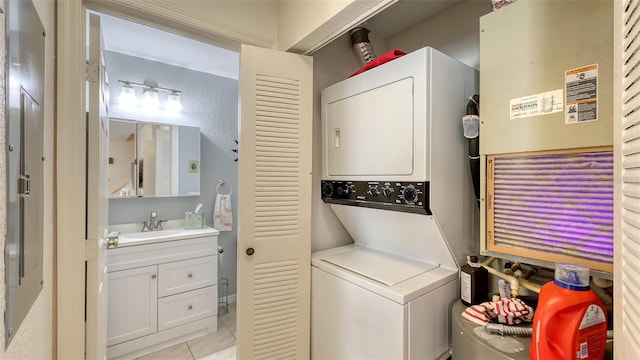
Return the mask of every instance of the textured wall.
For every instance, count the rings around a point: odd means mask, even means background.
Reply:
[[[233,152],[238,134],[238,80],[226,78],[117,53],[107,52],[106,61],[111,87],[110,117],[201,127],[201,195],[192,197],[114,199],[109,202],[109,224],[133,223],[148,219],[150,211],[157,211],[160,219],[184,219],[184,211],[191,211],[200,202],[204,205],[206,224],[211,226],[217,182],[222,178],[228,184],[220,189],[228,193],[229,185],[237,190],[237,164],[234,160],[237,154]],[[120,87],[117,80],[126,80],[134,82],[155,81],[159,86],[182,90],[181,101],[184,109],[178,114],[168,114],[162,111],[126,110],[117,104]],[[230,278],[229,294],[236,294],[236,226],[231,232],[222,232],[219,237],[219,243],[224,249],[223,267],[219,268],[219,276]],[[235,219],[237,215],[236,197],[232,195],[232,205]]]
[[[53,332],[54,302],[54,245],[53,211],[54,191],[54,149],[53,145],[54,127],[54,52],[55,27],[54,22],[55,5],[53,0],[40,0],[33,2],[47,34],[45,42],[45,93],[44,116],[44,153],[47,160],[44,164],[44,236],[43,271],[44,285],[42,290],[17,332],[9,347],[5,349],[4,342],[4,322],[0,322],[0,343],[0,359],[53,359],[53,352],[54,336]],[[5,133],[6,124],[5,103],[5,72],[6,68],[5,57],[6,50],[5,25],[5,15],[3,12],[0,17],[0,83],[0,147],[4,149],[6,144]],[[6,234],[6,160],[4,151],[0,151],[0,204],[0,233]],[[4,255],[0,259],[0,308],[5,309],[5,292]],[[4,249],[4,237],[0,237],[0,244]]]

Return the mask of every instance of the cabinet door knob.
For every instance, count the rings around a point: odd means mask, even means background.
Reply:
[[[193,306],[192,305],[188,305],[188,310],[192,310]]]
[[[250,248],[252,247],[246,249],[246,253],[248,256],[252,256],[255,252],[254,248]]]
[[[192,278],[193,276],[193,274],[192,273],[188,273],[188,278]]]
[[[158,276],[156,274],[152,274],[151,278],[154,279]]]

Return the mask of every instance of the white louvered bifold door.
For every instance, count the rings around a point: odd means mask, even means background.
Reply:
[[[614,112],[615,170],[617,177],[614,190],[615,202],[615,226],[614,291],[614,347],[615,359],[636,359],[640,354],[640,259],[640,34],[640,0],[615,1],[615,67],[620,70],[616,76]]]
[[[238,216],[237,345],[239,359],[309,359],[310,343],[310,250],[312,111],[312,58],[299,55],[242,45],[240,57],[240,116]]]

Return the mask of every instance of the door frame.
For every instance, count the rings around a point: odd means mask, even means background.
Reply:
[[[84,359],[85,255],[85,243],[86,196],[85,192],[86,142],[85,100],[83,96],[85,83],[84,73],[85,55],[85,22],[84,9],[80,1],[61,1],[56,3],[57,7],[56,76],[56,192],[55,196],[56,206],[57,257],[55,302],[56,344],[57,358]]]
[[[92,6],[80,0],[57,2],[56,14],[57,18],[57,31],[56,51],[57,55],[56,86],[56,203],[57,225],[56,230],[58,259],[56,269],[57,286],[55,304],[56,329],[55,350],[58,359],[82,359],[85,355],[85,328],[85,242],[86,196],[85,191],[86,147],[86,124],[85,120],[86,102],[84,97],[85,77],[85,59],[86,5]],[[184,25],[180,28],[163,25],[160,17],[156,17],[119,6],[113,2],[102,1],[100,11],[115,13],[131,20],[147,24],[154,23],[158,27],[181,34],[190,33],[203,33],[194,26]],[[256,39],[236,32],[234,39],[229,39],[219,46],[229,48],[244,43],[260,46]],[[221,38],[218,34],[210,33],[205,38],[217,44]]]

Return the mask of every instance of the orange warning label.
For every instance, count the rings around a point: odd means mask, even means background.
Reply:
[[[566,71],[566,75],[573,75],[588,71],[593,70],[597,70],[598,66],[597,64],[592,64],[594,65],[591,65],[579,68]]]

